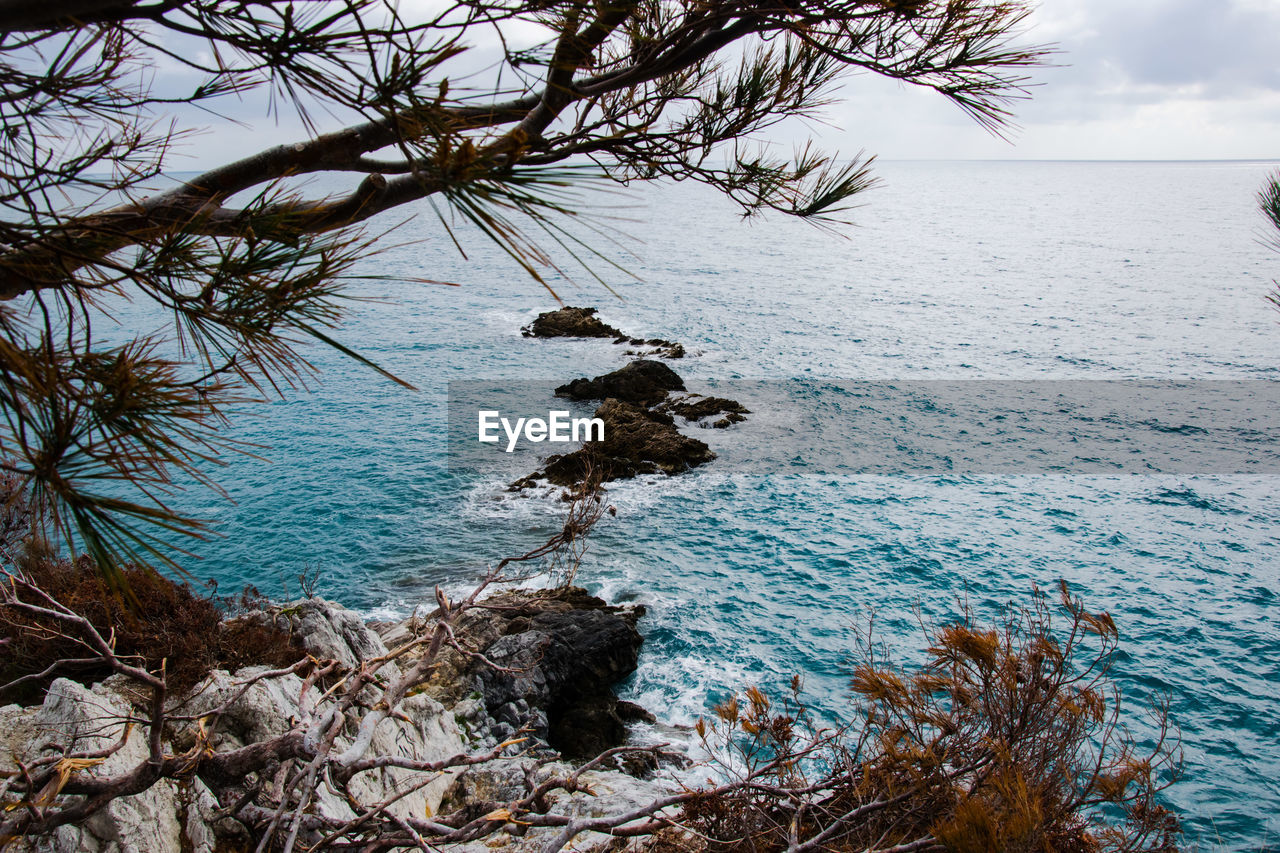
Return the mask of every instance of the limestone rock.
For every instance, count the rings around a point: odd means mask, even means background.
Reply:
[[[30,760],[45,753],[42,748],[47,744],[74,742],[77,751],[104,750],[122,738],[130,708],[109,684],[95,685],[92,689],[63,677],[51,683],[42,706],[11,713],[17,706],[0,709],[0,729],[11,749],[0,755],[0,769],[12,770],[14,755]],[[116,799],[80,825],[63,827],[52,837],[33,848],[58,853],[150,853],[154,851],[179,851],[183,842],[183,827],[179,821],[180,793],[176,783],[165,779],[147,790],[132,796]],[[121,775],[147,759],[146,731],[135,726],[122,747],[100,763],[81,772],[97,777]]]
[[[281,613],[288,616],[291,630],[307,651],[319,658],[337,660],[345,669],[355,668],[360,662],[386,654],[387,649],[380,637],[366,625],[359,615],[334,602],[314,598],[303,600],[281,609]]]
[[[549,741],[568,757],[589,757],[624,740],[623,720],[644,716],[642,709],[619,704],[610,686],[633,671],[642,639],[635,626],[644,608],[614,608],[578,589],[503,593],[462,617],[458,635],[510,671],[497,671],[450,649],[429,692],[449,701],[450,710],[426,692],[413,692],[375,729],[369,754],[394,754],[436,762],[489,745],[519,729]],[[140,794],[119,799],[79,825],[62,827],[50,837],[13,849],[43,853],[179,853],[207,853],[252,845],[245,829],[233,819],[219,816],[220,802],[200,778],[162,781]],[[102,749],[122,739],[126,717],[139,715],[137,691],[120,675],[89,688],[63,678],[55,681],[41,707],[0,707],[0,770],[14,770],[13,757],[34,758],[46,744],[74,741],[76,750]],[[565,775],[573,768],[547,759],[546,748],[527,743],[513,749],[515,757],[438,774],[422,789],[423,774],[392,767],[358,774],[349,787],[362,802],[381,802],[408,791],[388,809],[402,818],[439,814],[442,808],[478,809],[522,795],[527,780],[553,772]],[[285,734],[298,710],[304,680],[292,674],[247,683],[266,667],[246,667],[236,672],[214,671],[191,694],[170,700],[171,714],[204,717],[210,748],[223,751]],[[316,656],[353,661],[385,651],[384,643],[350,612],[330,603],[311,600],[259,616],[285,618]],[[588,775],[590,786],[608,800],[599,801],[583,792],[553,795],[552,804],[578,814],[598,813],[652,800],[667,788],[610,771]],[[146,760],[148,754],[145,728],[134,727],[120,750],[85,773],[118,775]],[[316,790],[311,810],[342,821],[354,817],[350,803],[323,784]],[[193,726],[176,725],[167,735],[166,753],[184,752],[196,744]],[[354,709],[336,743],[338,753],[350,744],[368,707]],[[209,780],[224,800],[255,779]],[[411,637],[418,623],[412,620],[393,629]],[[225,708],[216,720],[207,716],[214,708]]]
[[[667,778],[641,779],[614,771],[587,771],[580,776],[584,789],[574,792],[555,791],[547,797],[547,805],[557,813],[586,818],[622,813],[643,807],[670,794],[680,786]],[[566,777],[573,769],[562,763],[536,765],[528,761],[512,761],[469,774],[460,781],[454,806],[471,806],[477,813],[488,796],[491,802],[500,802],[526,778],[537,784],[552,775]],[[509,825],[503,831],[483,840],[452,848],[457,853],[521,853],[528,850],[536,850],[561,831],[558,827],[521,827]],[[585,832],[578,836],[568,849],[579,850],[618,849],[618,840],[603,833]]]

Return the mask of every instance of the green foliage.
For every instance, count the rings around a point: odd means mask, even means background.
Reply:
[[[779,122],[817,117],[849,74],[869,72],[934,89],[991,129],[1002,128],[1046,50],[1016,43],[1030,6],[1023,0],[730,0],[708,4],[697,0],[453,0],[403,11],[391,0],[142,3],[80,0],[71,15],[64,4],[11,0],[0,28],[0,165],[7,181],[0,202],[0,454],[43,502],[50,534],[87,551],[116,586],[124,564],[177,564],[171,547],[206,528],[168,505],[178,480],[215,485],[212,471],[228,451],[244,450],[220,434],[232,409],[308,380],[305,346],[319,343],[379,369],[341,340],[340,323],[354,264],[382,245],[361,223],[416,200],[429,198],[447,227],[456,218],[473,225],[550,291],[548,271],[565,274],[569,258],[608,287],[605,271],[624,272],[578,189],[659,178],[700,181],[728,195],[748,216],[774,211],[831,226],[873,182],[865,156],[842,160],[804,145],[790,158],[771,154],[761,135]],[[255,92],[302,117],[309,137],[220,166],[168,190],[154,190],[176,144],[196,128],[167,117],[175,103],[217,112],[220,99]],[[168,322],[117,347],[100,343],[105,307],[123,297],[160,307]],[[285,180],[320,173],[351,181],[345,195],[311,199],[285,188]],[[321,116],[345,117],[357,123],[321,134]],[[154,67],[174,62],[186,72],[157,82]],[[474,57],[468,43],[499,44],[494,56]],[[540,31],[541,42],[515,49],[512,40]]]
[[[1280,173],[1276,173],[1268,182],[1263,190],[1259,192],[1258,200],[1261,209],[1277,232],[1280,232]],[[1280,241],[1280,234],[1271,236],[1273,241]],[[1279,248],[1280,243],[1276,243]]]
[[[1261,212],[1268,220],[1274,231],[1269,234],[1264,242],[1280,253],[1280,172],[1270,178],[1265,186],[1258,194],[1258,201]],[[1275,307],[1280,308],[1280,288],[1267,295],[1268,300]]]

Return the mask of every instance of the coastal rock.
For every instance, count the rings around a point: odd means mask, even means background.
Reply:
[[[663,339],[652,339],[645,341],[636,339],[629,342],[634,346],[648,346],[654,348],[647,350],[627,350],[626,355],[646,357],[656,356],[669,359],[680,359],[686,355],[686,351],[680,343]],[[620,344],[623,341],[615,341]]]
[[[303,680],[291,674],[242,686],[268,667],[250,666],[231,674],[216,669],[182,707],[182,713],[199,716],[231,702],[210,737],[214,749],[233,749],[287,732],[290,718],[297,713]],[[297,638],[314,656],[341,662],[350,669],[388,652],[383,640],[355,613],[336,603],[314,598],[277,608],[272,619],[288,619]],[[410,695],[398,705],[399,714],[384,721],[375,731],[369,751],[375,754],[403,754],[422,761],[437,761],[467,751],[456,719],[438,702],[425,695]],[[419,778],[411,771],[391,767],[358,776],[352,780],[352,792],[373,803],[410,786]],[[453,782],[454,772],[445,772],[432,783],[400,798],[389,810],[402,818],[434,812]],[[346,819],[354,816],[346,801],[320,791],[319,805],[329,815]],[[390,663],[382,668],[387,678],[399,678],[399,669]],[[370,700],[374,702],[379,688],[369,687]],[[338,738],[339,746],[350,743],[346,733]]]
[[[494,669],[473,658],[450,653],[428,685],[428,692],[447,704],[461,699],[460,693],[474,686],[495,722],[516,729],[524,727],[569,759],[589,758],[625,740],[625,727],[612,686],[634,671],[643,640],[635,625],[645,609],[609,606],[578,587],[552,591],[502,594],[487,600],[484,608],[465,615],[457,630],[466,643],[503,669]]]
[[[313,598],[298,602],[286,609],[291,630],[306,650],[317,657],[336,660],[347,669],[355,668],[362,661],[386,655],[387,649],[380,637],[366,625],[359,615],[334,602]]]
[[[303,684],[296,674],[258,681],[244,689],[244,685],[265,667],[245,667],[233,675],[223,671],[214,671],[181,708],[183,714],[201,716],[233,699],[209,739],[215,750],[226,750],[269,739],[288,730],[290,717],[296,715]],[[398,707],[398,714],[385,720],[375,731],[369,753],[384,755],[405,755],[418,760],[440,760],[466,751],[456,720],[440,703],[424,695],[407,696]],[[388,768],[359,775],[351,783],[353,793],[370,803],[411,787],[420,777],[407,770]],[[444,772],[435,781],[404,796],[391,807],[392,813],[405,817],[435,812],[457,773]],[[354,815],[346,801],[320,790],[318,804],[330,816],[348,819]],[[350,739],[346,732],[338,738],[339,750],[349,744]],[[174,746],[189,748],[181,739]]]
[[[496,671],[475,657],[449,649],[429,684],[413,690],[374,731],[368,753],[434,761],[491,748],[507,737],[530,735],[547,741],[567,758],[589,758],[625,739],[624,719],[644,718],[643,708],[619,703],[610,686],[634,671],[642,639],[635,628],[644,608],[613,607],[577,588],[538,592],[512,592],[495,595],[462,617],[456,629],[459,640],[503,668]],[[258,778],[204,778],[162,781],[138,794],[119,799],[80,824],[65,826],[32,846],[17,842],[13,849],[43,853],[161,851],[200,853],[253,847],[246,827],[219,811],[228,796],[236,800],[254,790]],[[144,712],[134,704],[142,699],[124,676],[116,675],[90,688],[66,679],[55,680],[41,706],[0,708],[0,771],[16,771],[16,756],[28,760],[73,737],[79,750],[99,750],[122,743],[104,762],[82,772],[116,776],[143,763],[148,755],[145,727],[126,728],[126,721]],[[299,709],[304,681],[294,673],[253,680],[269,668],[251,665],[232,673],[215,669],[191,694],[173,698],[167,705],[172,719],[201,719],[200,727],[177,725],[166,732],[165,753],[178,754],[206,748],[219,752],[267,740],[288,730]],[[487,814],[493,802],[517,796],[530,773],[566,775],[573,771],[547,749],[527,742],[508,748],[513,757],[427,776],[394,766],[362,772],[350,781],[351,791],[361,803],[389,802],[388,813],[403,818],[429,816],[459,807]],[[330,602],[312,600],[259,612],[253,618],[289,619],[316,655],[335,660],[386,649],[385,643],[352,613]],[[593,790],[654,798],[667,788],[609,771],[591,774]],[[355,817],[351,803],[327,786],[316,788],[310,811],[345,822]],[[361,717],[373,704],[353,707],[334,747],[339,752],[351,744]],[[570,809],[612,808],[632,801],[597,803],[585,793],[574,793]],[[428,628],[417,619],[385,629],[408,639]],[[527,829],[513,824],[513,838]],[[641,762],[631,772],[645,772]]]
[[[666,398],[669,391],[685,389],[683,381],[671,368],[660,362],[647,359],[637,359],[618,370],[590,379],[580,378],[555,389],[556,396],[579,400],[615,398],[620,401],[648,406],[655,404]]]
[[[557,485],[572,486],[582,482],[589,473],[605,481],[631,478],[639,474],[654,473],[676,474],[717,458],[705,443],[679,433],[671,415],[610,398],[594,412],[605,424],[603,441],[589,442],[573,453],[549,457],[542,472],[532,475],[533,480],[544,478]],[[527,485],[522,480],[514,486]]]
[[[13,756],[23,756],[27,761],[46,754],[45,745],[74,739],[77,749],[88,752],[105,750],[124,739],[123,745],[97,764],[81,771],[96,778],[120,775],[146,760],[148,753],[145,730],[137,726],[125,731],[131,711],[128,701],[116,693],[112,684],[102,683],[90,688],[62,677],[51,684],[41,707],[19,710],[16,705],[0,709],[0,731],[4,731],[7,749],[0,757],[0,770],[14,771]],[[178,818],[185,802],[177,784],[164,779],[141,793],[117,799],[79,825],[61,827],[44,849],[59,853],[78,851],[122,853],[129,851],[162,851],[182,849],[184,827]],[[194,848],[201,853],[209,853],[213,847]]]
[[[639,809],[672,793],[672,783],[666,780],[638,778],[624,773],[592,770],[580,774],[581,787],[575,792],[556,790],[546,796],[547,808],[575,818],[601,817]],[[460,781],[457,800],[445,805],[466,808],[477,815],[482,813],[474,806],[487,802],[501,802],[528,780],[536,785],[553,776],[564,778],[574,769],[561,762],[548,763],[522,759],[494,763]],[[540,848],[562,830],[558,827],[533,827],[508,824],[503,831],[483,840],[449,848],[456,853],[519,853]],[[574,840],[571,850],[624,850],[619,839],[605,833],[584,832]]]
[[[674,398],[667,400],[655,407],[657,411],[666,412],[683,418],[687,421],[699,421],[719,415],[725,415],[710,425],[718,428],[724,428],[734,423],[738,423],[746,420],[745,416],[751,412],[740,403],[731,399],[716,397],[708,397],[692,394],[682,398]]]
[[[385,655],[387,648],[380,636],[357,614],[338,603],[318,598],[309,598],[285,605],[273,606],[266,610],[254,611],[239,617],[244,620],[286,628],[297,643],[308,653],[321,660],[336,660],[345,671],[359,667],[360,662]],[[399,670],[394,662],[389,662],[384,669],[389,676],[398,676]]]
[[[626,335],[617,329],[604,323],[595,316],[597,309],[593,307],[566,307],[558,310],[540,314],[532,323],[521,330],[525,337],[570,337],[627,339]]]

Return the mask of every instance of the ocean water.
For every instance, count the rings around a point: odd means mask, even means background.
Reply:
[[[1194,841],[1206,848],[1255,849],[1275,846],[1280,825],[1280,515],[1274,474],[1082,475],[1033,472],[950,476],[864,476],[713,464],[685,475],[613,484],[608,499],[618,510],[595,529],[578,581],[608,599],[646,604],[641,667],[623,690],[671,725],[689,724],[730,691],[751,684],[776,689],[801,672],[815,706],[832,718],[846,708],[850,631],[874,609],[882,636],[908,660],[921,644],[914,611],[942,619],[956,612],[958,594],[987,614],[1064,579],[1093,607],[1110,610],[1122,631],[1116,674],[1137,733],[1150,695],[1166,694],[1186,752],[1186,779],[1168,794]],[[1263,302],[1280,260],[1261,244],[1254,195],[1272,165],[1255,163],[881,163],[879,186],[836,235],[793,221],[743,222],[723,199],[695,185],[640,187],[600,199],[602,220],[621,234],[617,257],[641,280],[606,274],[618,298],[584,275],[551,281],[568,304],[595,305],[607,321],[637,336],[679,339],[691,356],[673,364],[693,391],[725,379],[791,381],[948,379],[1280,379],[1280,314]],[[459,225],[465,260],[427,208],[388,240],[398,245],[366,261],[370,272],[460,282],[461,288],[416,284],[364,284],[356,291],[383,300],[355,303],[338,337],[422,389],[411,393],[332,353],[314,350],[319,381],[238,417],[230,433],[261,446],[260,458],[236,458],[218,476],[235,503],[192,491],[178,505],[215,520],[219,538],[197,545],[191,572],[231,590],[247,582],[276,595],[306,568],[319,568],[322,593],[379,618],[410,612],[437,583],[461,589],[501,557],[526,551],[557,528],[563,506],[550,497],[507,495],[502,479],[451,472],[445,446],[447,382],[461,380],[565,380],[612,370],[627,360],[609,341],[524,340],[518,328],[555,302],[494,247]],[[714,440],[733,445],[733,429]]]

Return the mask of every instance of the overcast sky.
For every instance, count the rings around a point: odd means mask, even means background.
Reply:
[[[886,158],[1187,159],[1280,159],[1280,0],[1044,0],[1033,15],[1029,41],[1056,43],[1058,67],[1037,71],[1032,99],[1015,106],[1019,126],[1011,144],[992,138],[935,94],[864,76],[849,85],[847,102],[831,112],[838,129],[817,129],[824,140],[839,140],[842,148],[864,147]]]
[[[991,136],[936,93],[865,74],[846,85],[844,101],[829,110],[829,122],[786,135],[812,134],[824,148],[851,154],[862,149],[886,159],[1280,159],[1280,0],[1044,0],[1033,15],[1026,42],[1057,44],[1057,67],[1037,71],[1032,99],[1015,105],[1018,126],[1010,143]],[[234,111],[254,125],[252,133],[233,125],[215,126],[189,145],[190,168],[202,168],[279,143],[304,137],[300,127],[266,117],[265,105],[249,103]]]

